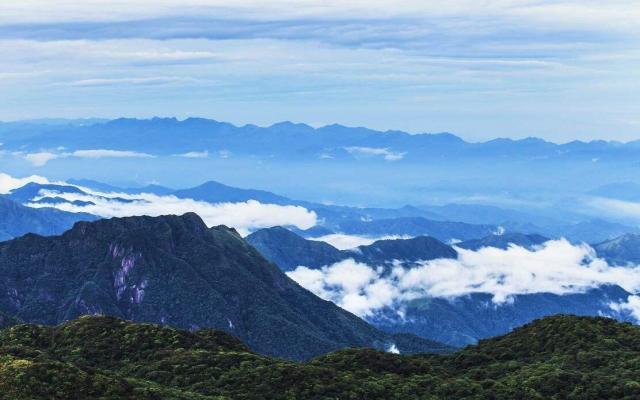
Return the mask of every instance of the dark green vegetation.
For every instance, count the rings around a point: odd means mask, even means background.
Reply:
[[[136,324],[106,317],[86,317],[55,327],[20,325],[0,331],[0,399],[78,399],[93,398],[128,399],[449,399],[637,399],[640,395],[640,328],[608,319],[556,316],[534,322],[505,336],[485,341],[454,354],[445,356],[429,355],[400,356],[367,349],[348,349],[329,354],[305,363],[279,360],[251,353],[241,342],[222,332],[203,330],[191,333],[148,324]]]
[[[276,264],[284,271],[290,271],[301,265],[312,269],[332,264],[350,258],[356,261],[370,264],[385,263],[400,260],[411,263],[420,260],[430,260],[438,258],[457,258],[457,252],[449,246],[434,238],[422,236],[409,239],[379,240],[367,246],[361,246],[352,250],[339,250],[324,242],[305,239],[293,232],[281,227],[272,227],[257,231],[246,237],[247,241],[257,249],[263,256]]]
[[[233,230],[225,227],[208,228],[198,216],[192,213],[181,216],[115,218],[93,222],[80,222],[62,236],[46,237],[29,235],[0,244],[0,311],[26,322],[52,325],[87,314],[103,314],[140,322],[154,322],[184,329],[215,328],[225,330],[240,338],[254,350],[264,354],[297,359],[303,359],[346,347],[373,347],[383,349],[395,344],[402,352],[431,351],[448,351],[448,346],[412,336],[384,333],[332,303],[322,300],[298,285],[262,256]]]

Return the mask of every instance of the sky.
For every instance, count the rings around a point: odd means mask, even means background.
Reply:
[[[0,1],[0,120],[44,118],[200,116],[241,124],[250,123],[265,125],[284,120],[320,125],[335,123],[379,129],[397,129],[413,132],[453,132],[471,141],[503,137],[541,137],[558,142],[597,139],[633,140],[640,138],[640,1],[502,0],[400,1],[358,0],[327,1],[185,0],[69,1],[25,0],[18,2]]]

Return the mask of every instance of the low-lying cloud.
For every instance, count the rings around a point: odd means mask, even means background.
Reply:
[[[382,157],[385,161],[397,161],[403,159],[406,153],[407,152],[395,152],[387,148],[362,147],[358,146],[351,147],[347,147],[344,149],[352,155],[361,156],[378,156]]]
[[[36,182],[34,183],[45,184],[50,183],[48,179],[44,177],[35,175],[23,178],[15,178],[5,173],[0,173],[0,194],[6,194],[13,190],[21,187],[29,183]]]
[[[209,152],[207,151],[193,151],[184,153],[174,155],[178,157],[189,158],[193,158],[191,159],[198,158],[208,158],[209,156]]]
[[[134,194],[97,192],[86,188],[82,188],[86,194],[52,192],[44,190],[27,205],[31,207],[52,207],[65,211],[78,213],[83,212],[107,218],[144,215],[155,216],[170,214],[183,214],[187,212],[196,212],[209,227],[222,224],[236,228],[240,233],[246,235],[252,230],[279,225],[288,226],[295,226],[301,229],[308,229],[316,224],[317,215],[312,211],[300,206],[286,206],[271,204],[265,204],[254,200],[232,203],[211,203],[172,196],[161,196],[148,193]],[[46,197],[56,197],[64,199],[70,202],[79,201],[85,204],[58,203],[50,204],[46,202]],[[34,202],[44,198],[44,202]]]
[[[339,233],[337,234],[331,234],[309,239],[309,240],[322,241],[327,243],[340,250],[346,250],[356,248],[356,247],[369,245],[379,240],[408,239],[412,237],[408,236],[388,235],[376,237],[353,235]]]
[[[475,251],[458,249],[459,259],[439,259],[421,262],[418,266],[411,268],[396,266],[389,272],[382,268],[347,260],[315,270],[301,266],[287,275],[317,295],[363,317],[368,317],[384,309],[393,308],[400,312],[403,302],[426,297],[453,298],[478,293],[492,294],[494,304],[508,303],[517,295],[540,293],[566,294],[583,292],[602,285],[617,285],[634,294],[640,290],[640,267],[615,267],[596,257],[594,250],[586,245],[574,245],[563,239],[548,242],[532,250],[514,245],[507,249],[485,248]],[[640,299],[630,295],[627,303],[610,305],[612,310],[625,311],[640,318]]]
[[[589,200],[588,205],[590,206],[599,212],[608,215],[621,218],[631,218],[637,221],[640,221],[640,202],[636,202],[602,197],[596,197]]]
[[[85,150],[78,150],[71,152],[60,151],[60,152],[45,151],[29,153],[19,152],[14,152],[14,156],[22,157],[36,167],[41,167],[45,165],[50,161],[57,159],[73,157],[78,158],[90,159],[111,158],[155,158],[155,156],[150,154],[140,152],[124,150],[96,149],[89,149]]]

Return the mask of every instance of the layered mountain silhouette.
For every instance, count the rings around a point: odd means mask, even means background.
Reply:
[[[606,286],[595,288],[582,293],[560,295],[549,293],[539,293],[515,295],[509,301],[501,303],[493,303],[493,294],[479,293],[453,298],[425,297],[409,301],[404,308],[404,319],[392,319],[393,312],[367,319],[379,328],[389,332],[408,332],[455,346],[462,346],[475,343],[483,339],[505,334],[518,327],[537,319],[558,314],[568,314],[584,316],[596,316],[605,315],[615,317],[619,320],[633,322],[634,318],[628,314],[615,312],[609,305],[613,303],[625,303],[631,294],[618,286]]]
[[[348,250],[339,250],[325,242],[305,239],[293,232],[282,227],[274,227],[259,230],[247,236],[246,240],[258,250],[265,257],[276,264],[284,271],[290,271],[299,266],[305,266],[309,268],[317,268],[348,259],[353,259],[359,262],[375,265],[389,263],[395,260],[411,263],[421,260],[430,260],[438,258],[454,258],[458,255],[454,249],[434,238],[422,236],[409,239],[400,239],[378,240],[370,245],[362,246]]]
[[[75,184],[46,184],[30,183],[4,196],[21,204],[35,203],[41,206],[54,206],[64,203],[82,207],[92,205],[91,201],[77,200],[70,201],[63,198],[65,194],[86,195],[82,187],[114,194],[109,201],[132,202],[116,194],[125,193],[132,195],[143,193],[151,193],[214,203],[229,202],[241,202],[253,200],[269,204],[302,206],[316,213],[320,224],[308,231],[298,231],[303,237],[317,237],[332,233],[372,236],[397,235],[404,236],[431,236],[446,242],[477,239],[490,236],[502,227],[506,233],[533,235],[540,235],[551,238],[565,237],[574,242],[596,243],[615,238],[627,233],[639,233],[637,228],[599,219],[578,218],[577,222],[563,222],[558,219],[491,206],[468,204],[451,204],[443,206],[406,206],[398,208],[363,208],[322,204],[288,198],[268,191],[238,188],[211,181],[193,188],[176,190],[156,185],[150,185],[138,188],[122,188],[86,180],[72,180]],[[92,219],[80,216],[77,220]]]
[[[535,319],[556,314],[570,314],[590,316],[607,315],[624,320],[634,320],[630,315],[616,311],[609,306],[613,303],[625,303],[631,294],[618,286],[606,285],[580,293],[568,294],[537,293],[512,296],[508,301],[497,303],[493,301],[493,295],[488,293],[477,293],[451,298],[425,296],[411,300],[402,305],[403,318],[398,318],[396,307],[391,307],[367,317],[368,321],[383,330],[390,332],[408,332],[454,346],[462,346],[474,343],[482,339],[506,333]],[[457,253],[454,248],[429,237],[418,237],[410,239],[380,240],[368,246],[361,246],[352,250],[340,251],[325,243],[305,239],[281,227],[259,230],[247,238],[262,254],[288,272],[301,265],[314,269],[350,258],[375,268],[399,264],[406,268],[412,268],[416,262],[444,258],[457,258]],[[510,244],[532,248],[549,240],[539,235],[511,234],[507,233],[502,235],[491,235],[482,239],[459,243],[458,247],[475,250],[485,247],[507,248]],[[383,275],[389,274],[391,269],[385,268]]]
[[[404,352],[443,350],[445,346],[409,335],[395,335],[384,333],[330,302],[323,301],[291,280],[273,264],[265,259],[233,230],[222,226],[209,229],[196,214],[180,216],[118,218],[93,222],[79,222],[61,236],[44,237],[32,234],[0,244],[0,312],[26,322],[52,325],[86,314],[103,314],[143,322],[155,322],[185,329],[216,328],[225,330],[240,338],[254,350],[266,354],[297,359],[303,359],[345,347],[373,347],[382,349],[392,345]]]
[[[189,118],[181,121],[174,118],[154,118],[145,120],[121,118],[113,120],[84,124],[13,123],[0,125],[0,138],[7,147],[37,148],[55,148],[63,144],[73,150],[87,148],[112,148],[116,143],[120,150],[131,150],[157,153],[174,154],[179,151],[193,151],[193,143],[197,143],[204,149],[227,149],[237,153],[268,154],[280,154],[284,152],[294,157],[330,150],[333,157],[354,157],[348,148],[361,147],[389,148],[399,152],[409,152],[405,156],[411,159],[427,155],[438,157],[445,153],[454,158],[467,157],[478,157],[541,158],[547,156],[591,160],[593,156],[632,157],[638,150],[637,142],[625,143],[600,141],[584,142],[578,141],[562,144],[556,144],[537,138],[528,138],[517,140],[501,138],[479,143],[468,142],[450,133],[414,134],[398,131],[378,131],[361,127],[350,127],[334,124],[316,128],[303,124],[285,121],[266,127],[252,125],[236,126],[229,123],[200,118]],[[21,135],[10,135],[19,128]],[[148,140],[149,133],[153,132],[153,140]]]
[[[42,235],[50,235],[59,234],[70,228],[75,222],[83,220],[96,220],[95,216],[82,213],[70,213],[51,208],[34,208],[26,207],[8,198],[0,196],[0,240],[6,240],[29,233],[36,233]]]
[[[514,245],[531,249],[546,242],[551,239],[535,234],[525,234],[514,232],[513,233],[497,234],[493,234],[480,239],[474,239],[455,244],[456,246],[462,248],[470,250],[477,250],[484,247],[491,247],[503,249],[507,249],[510,245]]]

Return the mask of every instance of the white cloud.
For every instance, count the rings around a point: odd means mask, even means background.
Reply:
[[[611,309],[617,312],[627,312],[640,323],[640,296],[632,295],[627,298],[627,302],[623,303],[610,303],[609,305]]]
[[[600,212],[612,216],[635,219],[636,221],[640,220],[640,203],[615,199],[600,197],[596,197],[588,200],[588,205]]]
[[[406,152],[394,152],[386,148],[378,148],[368,147],[353,146],[344,148],[350,153],[355,155],[370,156],[382,156],[384,160],[389,161],[396,161],[400,160],[405,156]]]
[[[583,28],[587,27],[604,30],[628,30],[637,32],[637,21],[640,17],[640,6],[630,0],[592,1],[561,0],[557,1],[500,0],[488,2],[480,2],[472,0],[452,0],[447,2],[408,0],[390,2],[382,0],[332,0],[328,1],[310,0],[274,0],[267,2],[252,0],[237,0],[233,2],[218,0],[166,0],[154,2],[152,8],[145,0],[112,1],[104,0],[88,0],[81,2],[52,2],[45,0],[0,1],[0,22],[10,23],[27,22],[95,21],[133,20],[139,18],[165,17],[169,16],[230,17],[254,18],[268,20],[279,20],[293,18],[379,18],[438,18],[475,19],[481,21],[488,19],[498,19],[504,24],[520,23],[531,28],[560,27]]]
[[[5,173],[0,173],[0,194],[6,194],[13,190],[21,187],[29,183],[35,182],[36,183],[45,184],[50,183],[48,179],[44,177],[35,175],[23,178],[15,178]]]
[[[618,285],[631,293],[637,293],[640,289],[640,266],[630,267],[615,267],[596,257],[594,250],[586,245],[573,245],[565,240],[555,240],[531,250],[513,245],[507,249],[485,248],[475,251],[458,249],[459,259],[439,259],[421,262],[418,266],[408,269],[398,266],[394,267],[391,272],[349,260],[314,270],[301,266],[287,275],[322,298],[332,301],[350,311],[365,317],[390,307],[401,313],[403,302],[413,299],[427,297],[452,298],[478,293],[492,293],[494,303],[499,304],[511,301],[514,295],[545,293],[564,294],[579,293],[604,284]],[[637,300],[632,299],[625,305],[618,306],[630,308],[638,305]]]
[[[189,158],[208,158],[209,156],[209,152],[207,151],[200,151],[202,152],[194,151],[190,151],[192,152],[188,152],[180,154],[176,154],[176,156],[180,157]]]
[[[341,233],[337,234],[331,234],[309,239],[309,240],[322,241],[327,243],[340,250],[344,250],[353,249],[360,246],[370,245],[376,241],[381,240],[406,239],[410,238],[410,236],[387,235],[376,237],[372,237],[344,234]]]
[[[400,352],[395,343],[394,343],[389,346],[388,347],[386,350],[388,353],[396,354],[400,354]]]
[[[24,158],[31,163],[36,167],[40,167],[45,165],[48,162],[59,157],[59,155],[54,153],[48,152],[38,152],[32,153],[24,154]]]
[[[295,270],[287,273],[288,276],[323,299],[332,301],[342,308],[360,316],[369,316],[379,309],[390,306],[400,294],[398,288],[389,280],[380,277],[381,271],[376,270],[365,264],[356,262],[352,259],[348,259],[318,270],[313,270],[306,267],[299,267]]]
[[[86,87],[93,87],[117,85],[162,85],[174,83],[183,83],[196,82],[197,80],[191,78],[181,77],[171,77],[157,76],[159,77],[113,78],[97,78],[80,80],[64,83],[71,86]]]
[[[41,167],[45,165],[51,160],[71,157],[92,159],[107,158],[155,158],[155,156],[150,154],[132,151],[100,149],[89,149],[87,150],[79,150],[72,152],[60,152],[56,153],[49,151],[36,152],[32,153],[14,152],[13,155],[24,158],[26,160],[36,167]]]
[[[107,218],[143,215],[155,216],[171,214],[181,215],[187,212],[196,212],[209,227],[222,224],[236,228],[242,234],[247,234],[252,230],[279,225],[292,225],[302,229],[307,229],[315,225],[317,217],[315,213],[299,206],[285,206],[270,204],[264,204],[253,200],[235,203],[219,203],[215,204],[172,196],[162,196],[146,193],[132,195],[123,193],[104,193],[82,188],[89,194],[63,193],[43,191],[35,200],[50,196],[56,196],[71,201],[79,200],[94,203],[81,206],[65,203],[52,204],[40,203],[31,203],[26,205],[33,207],[52,207],[71,212],[84,212]],[[124,199],[129,202],[120,201],[116,198]]]
[[[81,158],[153,158],[156,157],[150,154],[132,151],[111,150],[105,149],[93,149],[91,150],[77,150],[70,154],[71,156]]]

